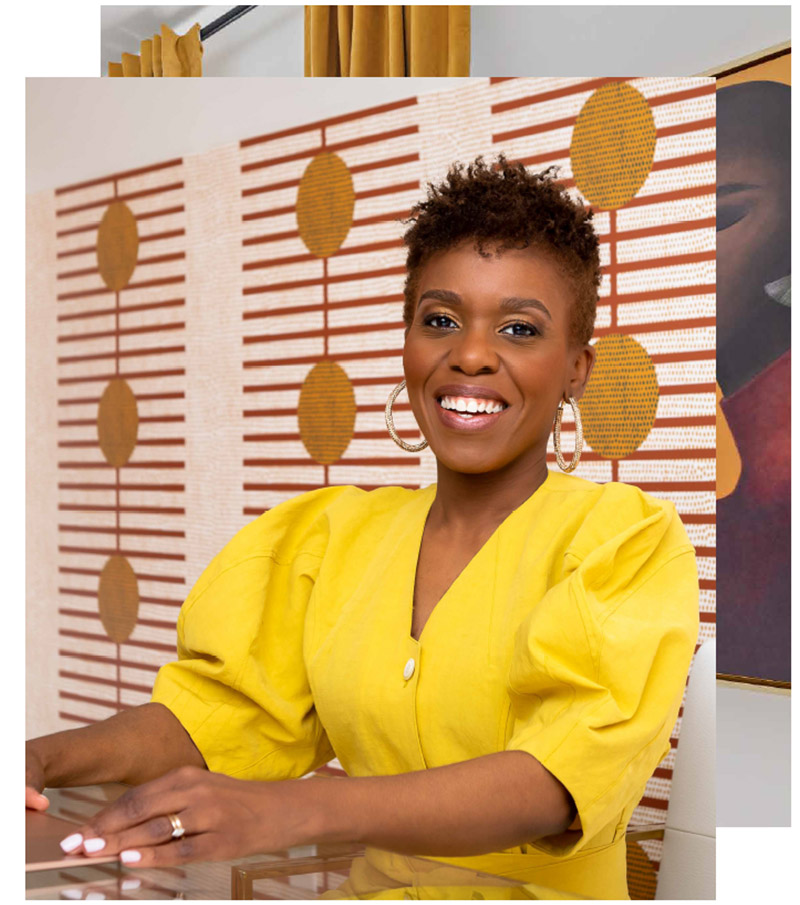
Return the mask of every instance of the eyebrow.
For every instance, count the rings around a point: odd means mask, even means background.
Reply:
[[[537,299],[511,296],[501,299],[500,308],[505,311],[518,311],[525,308],[533,308],[542,312],[552,321],[550,313],[546,306]],[[421,305],[423,301],[429,298],[449,303],[458,306],[464,303],[457,293],[448,290],[440,289],[431,289],[425,291],[420,297],[418,305]]]
[[[761,186],[745,183],[727,183],[717,187],[717,197],[723,197],[738,192],[761,188]]]

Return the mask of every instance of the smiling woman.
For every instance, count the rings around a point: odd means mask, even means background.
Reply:
[[[698,630],[698,584],[694,550],[672,504],[617,481],[602,485],[546,468],[548,440],[565,403],[577,408],[596,356],[591,339],[599,278],[598,244],[587,209],[571,199],[549,172],[533,174],[503,159],[457,167],[411,212],[405,310],[404,381],[390,393],[386,421],[394,441],[408,449],[393,427],[392,403],[405,384],[419,428],[437,460],[437,483],[425,488],[330,486],[302,494],[271,509],[241,530],[212,561],[187,597],[178,620],[178,660],[160,669],[150,703],[93,726],[35,740],[28,744],[28,806],[41,807],[43,785],[76,785],[113,779],[141,784],[63,843],[71,851],[118,852],[128,864],[147,866],[229,858],[311,842],[356,841],[402,853],[428,855],[582,896],[626,899],[625,828],[648,780],[669,747]],[[336,756],[349,776],[336,781],[301,776]]]

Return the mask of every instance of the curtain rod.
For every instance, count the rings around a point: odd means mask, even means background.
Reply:
[[[255,6],[235,6],[203,28],[200,32],[200,38],[201,42],[205,40],[229,24],[257,7]]]

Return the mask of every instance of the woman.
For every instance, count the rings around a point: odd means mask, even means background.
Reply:
[[[178,622],[178,660],[159,671],[151,703],[90,727],[29,742],[29,806],[46,806],[37,793],[46,785],[75,785],[113,780],[142,783],[64,842],[69,851],[117,852],[131,865],[155,866],[242,856],[304,843],[349,840],[402,853],[439,856],[463,865],[589,896],[626,898],[624,828],[653,770],[666,754],[697,637],[698,589],[694,550],[672,505],[619,482],[600,485],[546,468],[546,447],[557,410],[581,397],[594,361],[592,335],[599,279],[599,251],[589,212],[569,198],[548,172],[533,175],[501,158],[496,165],[456,166],[414,211],[409,231],[403,366],[414,416],[437,459],[437,484],[415,491],[390,486],[369,492],[346,486],[324,487],[282,503],[243,528],[208,567],[184,602]],[[349,777],[293,781],[336,755]]]

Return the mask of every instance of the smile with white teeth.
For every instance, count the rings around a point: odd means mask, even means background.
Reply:
[[[438,399],[439,404],[443,409],[455,411],[464,419],[471,419],[474,414],[495,414],[504,410],[507,406],[498,400],[482,398],[459,396],[443,396]]]

